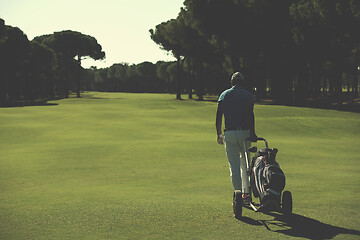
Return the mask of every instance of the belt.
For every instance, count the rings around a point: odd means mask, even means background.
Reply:
[[[226,128],[225,127],[224,132],[226,131],[237,130],[248,130],[250,129],[246,129],[244,128],[239,127],[237,128]]]

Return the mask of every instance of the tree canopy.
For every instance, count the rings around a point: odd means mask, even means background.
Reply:
[[[80,81],[84,71],[81,65],[81,59],[88,57],[98,60],[105,58],[105,53],[100,45],[94,37],[70,30],[58,32],[52,34],[36,37],[30,42],[26,36],[19,28],[6,25],[4,20],[0,18],[0,105],[12,105],[19,101],[24,102],[30,102],[39,99],[47,99],[55,97],[68,97],[70,90],[75,90],[80,98],[80,90],[82,85]]]
[[[93,36],[85,35],[79,32],[68,30],[59,32],[55,32],[49,35],[45,35],[34,38],[34,40],[52,49],[56,52],[59,62],[60,67],[66,72],[75,72],[75,76],[72,77],[75,78],[76,86],[77,97],[80,97],[80,79],[79,74],[76,74],[77,70],[75,69],[80,69],[81,65],[81,60],[86,57],[89,57],[95,60],[105,59],[105,52],[103,51],[101,46]],[[63,77],[65,79],[67,78],[64,74]],[[77,61],[76,63],[74,59],[76,57]],[[66,88],[65,91],[69,91]]]

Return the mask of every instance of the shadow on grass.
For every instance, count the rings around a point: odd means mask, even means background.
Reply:
[[[14,103],[6,105],[0,105],[0,108],[7,108],[20,107],[37,106],[55,106],[59,104],[55,103],[41,102],[40,102],[16,102],[18,103]]]
[[[262,105],[277,105],[293,107],[310,108],[320,109],[333,110],[349,112],[353,112],[360,113],[360,105],[359,100],[357,100],[351,103],[349,102],[338,102],[334,101],[316,100],[310,100],[296,101],[292,100],[286,101],[281,101],[279,102],[271,100],[263,100],[258,102],[257,103],[257,104]]]
[[[295,237],[300,237],[315,240],[320,240],[331,239],[335,237],[339,234],[347,234],[351,235],[360,236],[360,231],[338,227],[323,223],[317,220],[296,214],[293,214],[289,216],[285,216],[280,214],[274,213],[267,213],[267,215],[273,216],[275,220],[255,220],[247,217],[243,217],[239,220],[245,223],[256,226],[264,226],[267,230]]]
[[[311,100],[295,101],[291,100],[287,101],[278,101],[267,99],[263,99],[256,101],[256,104],[261,105],[272,105],[287,106],[291,107],[312,108],[321,109],[332,110],[336,110],[340,111],[351,112],[360,113],[360,103],[358,99],[357,98],[355,102],[352,103],[346,102],[337,103],[339,102],[329,101]],[[207,98],[203,100],[209,102],[217,103],[217,99],[208,97],[210,98]]]

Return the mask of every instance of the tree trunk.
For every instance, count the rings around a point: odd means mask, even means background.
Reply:
[[[285,101],[289,100],[290,96],[289,90],[291,82],[290,79],[290,75],[287,70],[287,67],[283,60],[278,56],[275,56],[271,65],[273,66],[271,81],[271,93],[273,97],[277,100],[281,101]]]
[[[320,66],[316,66],[312,68],[311,74],[312,96],[315,98],[319,98],[321,94],[321,77],[320,71],[321,67]]]
[[[188,59],[187,57],[188,63],[189,76],[188,89],[188,97],[189,99],[193,99],[192,92],[193,82],[194,66],[192,64],[190,56]]]
[[[197,94],[199,102],[204,100],[204,86],[203,79],[204,75],[203,71],[204,71],[203,67],[203,63],[201,61],[197,61],[197,69],[198,73],[197,86]]]
[[[353,88],[354,96],[354,98],[358,98],[359,96],[359,85],[360,69],[358,68],[357,67],[356,72]],[[358,63],[357,65],[359,65]]]
[[[82,97],[80,95],[80,74],[76,74],[76,90],[77,98],[78,98]],[[79,70],[80,72],[81,64],[81,56],[78,55],[78,59],[77,59],[79,66]]]
[[[6,105],[7,101],[7,92],[8,88],[7,84],[8,78],[7,80],[7,75],[6,73],[2,73],[0,72],[1,76],[0,74],[0,105]]]
[[[180,56],[178,57],[177,58],[177,69],[176,86],[176,99],[181,100],[181,91],[182,93],[181,84],[181,60]]]

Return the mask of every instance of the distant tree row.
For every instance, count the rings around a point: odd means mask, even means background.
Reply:
[[[61,98],[69,96],[70,91],[75,91],[80,97],[80,84],[79,80],[82,73],[81,60],[85,57],[89,57],[95,59],[102,59],[106,56],[101,47],[93,37],[69,30],[41,36],[35,38],[30,42],[27,37],[19,28],[6,25],[4,20],[0,18],[0,105],[12,105],[19,101],[27,102],[40,99]]]
[[[111,67],[99,69],[92,67],[91,69],[87,69],[82,78],[83,88],[85,90],[89,90],[113,92],[126,92],[141,93],[145,92],[152,93],[161,93],[165,92],[170,93],[174,93],[175,91],[173,80],[176,76],[175,68],[176,64],[175,62],[162,62],[160,61],[155,64],[149,62],[145,62],[138,64],[134,64],[130,65],[126,63],[113,64]]]
[[[225,89],[229,74],[235,71],[242,71],[250,83],[252,87],[260,97],[269,94],[276,98],[284,99],[329,96],[340,98],[343,91],[344,85],[351,93],[351,97],[358,96],[358,67],[360,63],[360,1],[356,0],[184,0],[184,6],[176,18],[160,24],[150,30],[151,38],[165,50],[170,51],[177,59],[178,77],[176,81],[178,99],[185,90],[191,95],[194,88],[200,99],[214,86],[213,78],[217,78],[215,86],[219,90]],[[185,85],[183,72],[187,72],[188,79]]]
[[[190,85],[191,77],[188,70],[188,65],[186,62],[180,72],[178,71],[177,62],[169,62],[159,61],[155,64],[149,62],[145,62],[138,64],[131,64],[125,63],[113,64],[111,67],[98,69],[94,67],[85,70],[81,77],[81,89],[93,91],[123,92],[144,93],[176,93],[177,88],[176,84],[179,77],[183,77],[181,81],[186,85],[191,86],[191,90],[187,89],[189,93],[189,98],[192,98],[193,86],[196,93],[196,86]],[[212,87],[207,89],[208,93],[216,94],[217,92],[216,81],[217,77],[207,73],[207,85]]]

